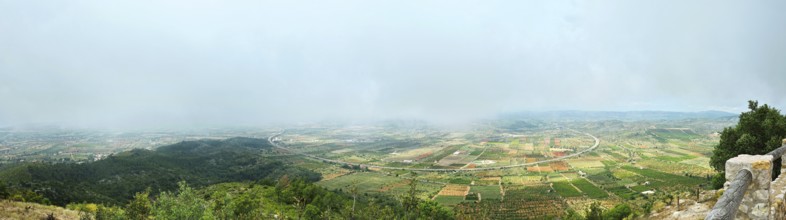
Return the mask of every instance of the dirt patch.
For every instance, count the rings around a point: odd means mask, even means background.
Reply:
[[[341,172],[335,173],[323,174],[322,182],[323,181],[325,181],[333,179],[350,173],[349,171],[343,171]]]
[[[565,171],[569,170],[569,167],[567,163],[563,161],[556,161],[558,162],[554,162],[550,163],[550,167],[554,170],[559,171]]]
[[[438,195],[445,196],[466,196],[470,189],[470,187],[466,185],[462,185],[448,184],[438,193]]]
[[[549,166],[534,166],[532,167],[527,167],[527,171],[532,172],[551,172],[555,171]]]
[[[381,192],[386,192],[394,188],[404,186],[408,184],[410,184],[411,180],[406,179],[404,180],[383,186],[381,189],[378,190]]]

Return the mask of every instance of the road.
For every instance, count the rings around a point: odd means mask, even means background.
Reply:
[[[575,157],[593,150],[599,146],[600,140],[596,137],[588,133],[576,131],[577,130],[568,129],[577,133],[584,134],[593,138],[595,142],[593,146],[587,149],[568,155],[562,157],[549,159],[535,162],[520,164],[503,166],[491,167],[455,169],[418,168],[395,167],[381,166],[347,162],[334,160],[320,157],[295,151],[282,146],[273,140],[276,137],[282,134],[283,132],[270,136],[267,140],[275,147],[300,155],[325,162],[353,166],[365,166],[369,168],[373,168],[393,170],[421,171],[426,172],[454,172],[477,171],[498,170],[530,166],[538,164],[553,162]]]

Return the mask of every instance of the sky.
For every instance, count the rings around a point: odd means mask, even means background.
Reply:
[[[786,1],[553,1],[406,1],[336,1],[144,0],[116,1],[0,0],[0,125],[53,124],[68,126],[93,126],[140,127],[256,125],[331,120],[420,119],[438,121],[472,120],[508,112],[563,110],[608,111],[658,110],[673,111],[722,110],[736,113],[744,111],[752,98],[782,109],[786,108],[786,12]]]

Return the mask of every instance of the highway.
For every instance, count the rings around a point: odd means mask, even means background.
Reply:
[[[595,142],[593,146],[587,149],[568,155],[562,157],[527,163],[512,165],[492,167],[470,168],[458,169],[424,168],[391,167],[347,162],[334,160],[320,157],[295,151],[282,146],[274,141],[275,137],[280,136],[283,132],[271,136],[267,139],[274,147],[281,149],[300,155],[325,162],[353,166],[365,166],[369,168],[374,168],[392,170],[405,170],[412,171],[435,172],[457,172],[478,171],[497,170],[531,166],[539,164],[552,162],[575,157],[593,150],[599,146],[600,140],[591,134],[570,129],[571,131],[589,136],[593,138]]]

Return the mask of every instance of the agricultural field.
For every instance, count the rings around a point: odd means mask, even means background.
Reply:
[[[489,200],[493,199],[498,200],[502,199],[502,197],[500,191],[501,187],[497,185],[494,185],[490,186],[472,186],[469,192],[471,193],[475,193],[480,194],[481,199],[484,200]]]
[[[597,187],[585,179],[577,179],[571,182],[571,184],[575,186],[585,195],[591,198],[595,199],[606,198],[608,195],[605,191]]]
[[[606,209],[627,201],[639,201],[651,199],[641,193],[647,191],[667,193],[674,189],[704,187],[709,186],[709,177],[716,174],[708,165],[711,148],[718,139],[706,125],[692,127],[693,123],[663,121],[662,122],[612,122],[608,123],[570,122],[565,125],[571,129],[551,127],[543,124],[513,129],[507,128],[505,123],[484,125],[472,131],[443,131],[425,126],[406,129],[385,127],[321,129],[317,131],[295,133],[282,135],[283,142],[289,148],[327,159],[352,163],[352,167],[340,164],[314,165],[320,161],[301,162],[302,166],[317,170],[324,176],[319,184],[329,189],[345,191],[355,187],[362,193],[379,193],[397,196],[405,195],[413,178],[418,181],[418,196],[438,203],[455,211],[458,215],[470,218],[513,219],[537,217],[547,218],[564,216],[567,210],[584,210],[593,202],[600,202]],[[588,149],[595,144],[593,139],[575,131],[587,131],[600,138],[600,147],[572,158],[537,163],[544,160],[558,158]],[[536,163],[513,168],[472,171],[479,168],[493,168],[527,163]],[[721,130],[724,123],[711,124]],[[443,169],[439,171],[424,171],[419,169]]]
[[[435,197],[434,201],[442,205],[447,206],[455,206],[465,201],[464,198],[466,197],[462,196],[449,196],[439,195]]]
[[[408,184],[410,180],[389,176],[374,172],[358,172],[318,182],[318,184],[327,188],[335,190],[348,191],[356,186],[359,193],[384,193],[398,196],[406,193],[409,188]],[[419,182],[418,185],[418,196],[425,199],[430,199],[432,195],[439,191],[443,187],[440,184]]]
[[[556,182],[552,183],[552,187],[560,196],[565,197],[576,197],[584,195],[574,187],[570,182],[566,182],[562,181],[560,182]]]

